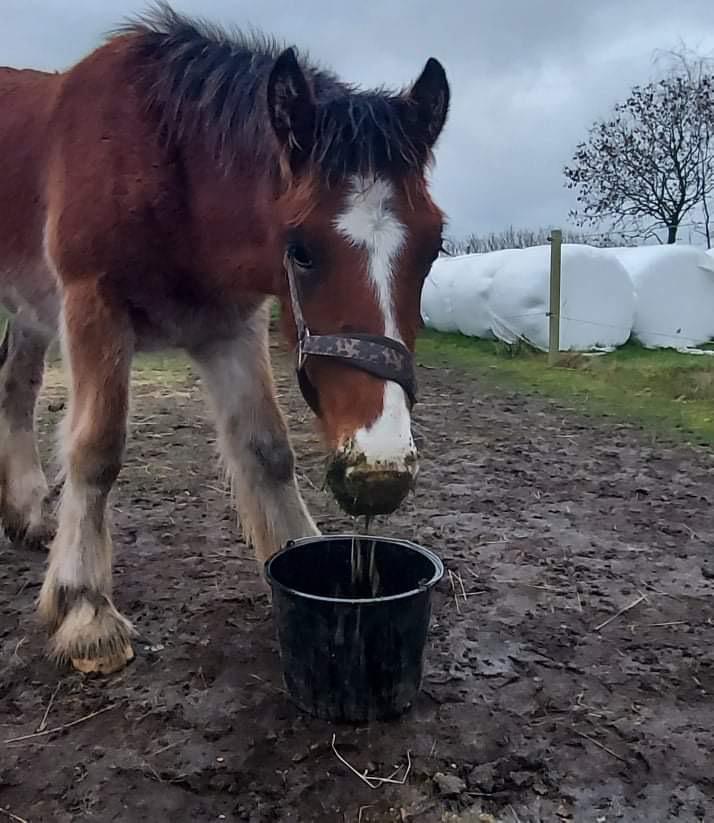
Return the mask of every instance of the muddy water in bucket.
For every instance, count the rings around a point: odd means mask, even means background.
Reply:
[[[395,718],[410,708],[421,686],[425,645],[430,618],[432,589],[443,575],[443,565],[435,554],[410,542],[370,536],[340,535],[306,538],[292,543],[266,563],[266,576],[273,591],[273,609],[286,687],[293,701],[312,715],[337,722],[362,722]]]

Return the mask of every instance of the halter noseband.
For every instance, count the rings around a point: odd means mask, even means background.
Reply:
[[[312,335],[305,321],[301,305],[298,284],[291,255],[286,253],[284,262],[289,288],[293,316],[297,331],[297,355],[296,372],[303,397],[315,414],[319,413],[319,403],[317,391],[310,381],[305,369],[306,359],[311,356],[329,357],[351,367],[359,369],[382,379],[396,382],[403,388],[412,407],[416,402],[417,388],[413,357],[408,348],[400,342],[390,337],[363,333]]]

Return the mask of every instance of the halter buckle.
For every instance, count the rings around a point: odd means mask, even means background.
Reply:
[[[305,344],[310,337],[310,332],[307,326],[303,326],[298,338],[297,353],[297,369],[301,370],[305,363],[308,355],[305,351]]]

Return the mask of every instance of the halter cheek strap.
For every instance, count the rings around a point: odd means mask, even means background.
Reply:
[[[396,382],[403,388],[412,407],[417,401],[417,386],[413,356],[407,347],[399,341],[389,337],[364,333],[312,335],[304,319],[293,261],[290,255],[286,254],[284,262],[289,288],[293,316],[297,332],[297,359],[296,368],[299,385],[304,398],[315,414],[319,413],[319,401],[316,389],[310,381],[305,368],[307,357],[327,357],[385,380]]]

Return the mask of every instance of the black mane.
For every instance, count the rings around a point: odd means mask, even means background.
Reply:
[[[164,0],[158,0],[148,13],[121,26],[114,34],[134,34],[142,60],[142,78],[148,105],[158,111],[169,136],[178,140],[202,135],[222,162],[229,165],[239,157],[275,166],[278,147],[268,115],[266,88],[271,68],[284,46],[262,35],[230,30],[176,13]],[[415,143],[404,130],[403,119],[407,103],[399,93],[380,90],[360,91],[298,56],[301,67],[311,84],[318,103],[316,130],[312,158],[326,178],[356,174],[397,174],[422,168],[429,158],[429,147]]]

